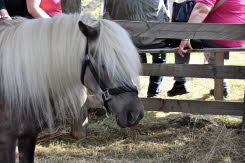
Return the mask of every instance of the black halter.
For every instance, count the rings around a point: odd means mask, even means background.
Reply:
[[[109,110],[108,103],[107,101],[111,99],[111,96],[116,95],[117,95],[128,92],[134,92],[138,94],[138,91],[136,86],[132,85],[125,84],[125,85],[118,87],[114,88],[110,88],[105,85],[105,84],[101,79],[95,69],[90,60],[90,58],[88,52],[88,40],[86,44],[85,60],[82,67],[81,71],[81,75],[80,79],[84,86],[84,81],[85,73],[88,66],[95,79],[99,85],[102,91],[103,91],[102,95],[103,103],[104,101],[104,106],[110,114],[111,111]]]

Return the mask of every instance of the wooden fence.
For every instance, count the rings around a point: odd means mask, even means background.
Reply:
[[[206,24],[174,23],[165,23],[143,22],[116,21],[120,24],[133,36],[138,37],[164,38],[179,39],[203,39],[226,40],[245,40],[245,24]],[[204,78],[215,78],[215,96],[216,100],[223,100],[223,78],[232,79],[245,79],[245,66],[224,66],[224,53],[232,51],[245,51],[245,48],[208,48],[206,49],[201,49],[189,50],[192,52],[211,52],[215,54],[215,65],[204,65],[164,64],[143,64],[143,76],[180,76]],[[245,102],[210,101],[177,100],[146,98],[142,98],[146,110],[156,111],[177,112],[195,113],[202,114],[231,115],[243,116],[245,121]],[[141,53],[174,52],[174,49],[144,49],[138,51]],[[245,123],[243,120],[243,128],[245,128]]]
[[[211,52],[215,54],[215,65],[202,65],[188,64],[190,65],[182,64],[143,64],[143,76],[179,76],[203,78],[211,78],[215,79],[215,99],[219,101],[183,100],[153,98],[141,98],[146,111],[180,112],[201,114],[226,115],[243,116],[242,128],[245,129],[245,102],[233,102],[223,101],[223,79],[245,79],[245,66],[224,66],[224,53],[235,51],[245,51],[245,48],[209,48],[207,49],[199,49],[191,50],[191,52]],[[201,24],[179,23],[167,23],[145,22],[115,21],[126,29],[132,36],[137,37],[163,38],[180,39],[203,39],[226,40],[245,40],[245,24]],[[141,53],[146,53],[173,52],[176,50],[168,48],[170,49],[142,49],[138,51]]]

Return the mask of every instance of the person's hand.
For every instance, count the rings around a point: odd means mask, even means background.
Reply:
[[[193,49],[191,45],[190,40],[182,40],[178,48],[176,49],[178,49],[178,53],[179,53],[181,57],[184,57],[184,53],[187,53],[188,50],[185,50],[185,48]]]
[[[112,20],[111,16],[110,16],[109,12],[105,12],[103,15],[103,19]]]
[[[0,19],[5,18],[6,19],[10,19],[11,20],[12,19],[9,15],[7,10],[5,9],[1,9],[0,12]]]

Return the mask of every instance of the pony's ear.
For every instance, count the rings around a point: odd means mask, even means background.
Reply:
[[[88,38],[91,39],[95,39],[97,38],[99,34],[98,30],[89,26],[85,24],[81,21],[78,22],[78,23],[80,31]]]

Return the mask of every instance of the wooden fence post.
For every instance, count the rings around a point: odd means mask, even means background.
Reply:
[[[214,82],[214,96],[215,100],[223,100],[223,83],[224,79],[215,79]],[[215,57],[215,65],[224,65],[224,53],[220,52],[216,52],[214,53]]]
[[[245,90],[244,93],[244,103],[243,114],[242,125],[242,129],[245,130]]]
[[[74,138],[79,139],[83,137],[87,136],[88,120],[88,110],[86,106],[84,105],[83,105],[80,110],[79,114],[78,119],[74,120],[72,125],[71,126],[71,134]]]

